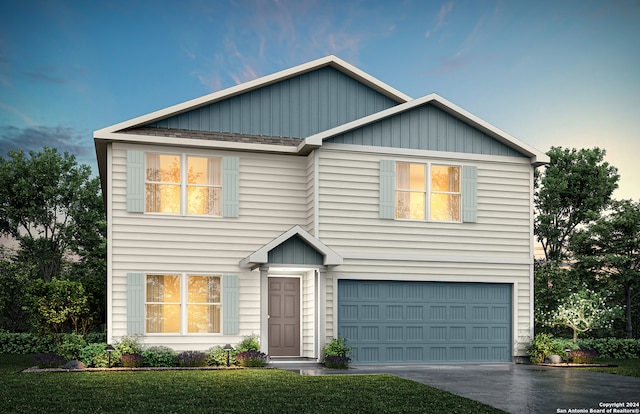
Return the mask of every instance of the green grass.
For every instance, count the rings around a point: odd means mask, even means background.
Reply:
[[[457,413],[503,413],[492,407],[421,384],[389,375],[339,375],[310,377],[274,369],[223,370],[217,371],[144,371],[46,373],[19,373],[23,369],[31,366],[32,356],[0,355],[0,413],[49,413],[54,412],[77,413],[184,413],[205,412],[228,413],[414,413],[436,412]]]
[[[640,359],[601,359],[596,359],[595,363],[617,365],[616,367],[605,367],[599,368],[595,367],[589,368],[581,368],[579,369],[598,372],[602,372],[628,376],[640,377]]]

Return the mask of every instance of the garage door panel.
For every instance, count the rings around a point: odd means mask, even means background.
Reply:
[[[338,334],[346,338],[354,350],[353,354],[354,362],[362,363],[511,361],[511,285],[504,284],[368,281],[340,280],[338,286]]]

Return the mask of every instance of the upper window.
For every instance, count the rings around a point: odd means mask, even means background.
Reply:
[[[221,333],[221,276],[183,275],[146,275],[146,295],[145,308],[147,333]],[[183,295],[184,286],[186,286],[186,295]]]
[[[427,217],[433,221],[444,221],[457,222],[461,221],[461,203],[460,166],[406,163],[396,162],[396,219],[423,220]]]
[[[222,191],[221,178],[221,158],[198,157],[173,154],[162,154],[146,153],[145,158],[146,167],[145,184],[145,211],[155,213],[221,216],[221,195]]]

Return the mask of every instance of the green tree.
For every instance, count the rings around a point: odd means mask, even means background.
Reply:
[[[625,331],[628,338],[633,338],[632,309],[632,304],[640,295],[640,202],[636,203],[631,200],[614,201],[610,213],[599,219],[583,230],[577,232],[571,240],[571,247],[578,262],[577,266],[597,274],[600,280],[607,281],[614,287],[620,287],[623,292],[625,313]]]
[[[587,288],[584,288],[576,292],[571,293],[568,298],[549,314],[547,320],[549,324],[567,326],[573,330],[573,343],[576,344],[578,333],[583,333],[595,328],[603,327],[610,328],[613,321],[621,313],[622,309],[618,306],[607,306],[607,297],[601,292],[596,292]]]
[[[545,257],[542,263],[537,263],[535,271],[535,300],[537,309],[546,312],[556,308],[559,298],[566,296],[568,288],[572,286],[572,281],[563,279],[571,274],[561,270],[564,261],[571,257],[568,248],[571,237],[579,226],[585,225],[599,218],[603,210],[610,204],[613,191],[617,188],[619,177],[616,168],[604,161],[606,151],[598,148],[588,149],[564,149],[560,147],[553,147],[547,152],[551,162],[543,169],[535,171],[534,184],[534,234],[543,247]]]
[[[28,301],[27,291],[32,282],[31,275],[31,269],[29,265],[15,260],[12,254],[5,249],[0,247],[0,329],[4,329],[14,332],[24,332],[29,330],[30,310],[26,305]]]
[[[54,334],[57,338],[61,338],[60,334],[70,331],[78,335],[87,336],[93,320],[89,306],[89,300],[82,283],[65,280],[54,279],[49,282],[38,280],[31,286],[31,293],[33,300],[33,307],[35,323],[39,328],[40,332],[46,334]]]
[[[44,148],[42,152],[30,152],[27,158],[22,151],[11,151],[9,159],[0,158],[0,232],[17,240],[20,245],[19,257],[22,261],[33,263],[40,278],[48,283],[55,277],[59,277],[65,263],[65,258],[71,254],[77,254],[84,258],[92,255],[97,246],[101,246],[104,234],[100,221],[104,222],[104,208],[101,197],[99,180],[91,177],[91,169],[85,165],[78,165],[74,156],[66,152],[61,156],[56,149]]]

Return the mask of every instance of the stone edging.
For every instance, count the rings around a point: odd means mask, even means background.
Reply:
[[[62,368],[38,368],[37,365],[23,370],[19,372],[24,373],[58,372],[104,372],[127,371],[168,371],[191,370],[239,370],[248,369],[245,367],[234,366],[228,367],[219,367],[217,366],[213,367],[209,366],[205,367],[150,367],[128,368],[123,367],[101,368],[66,369]]]

